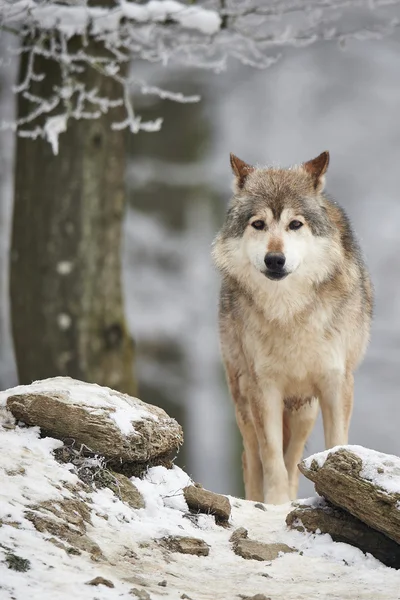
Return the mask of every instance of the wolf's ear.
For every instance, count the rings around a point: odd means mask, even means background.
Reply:
[[[247,177],[251,172],[255,170],[252,166],[246,163],[231,153],[230,156],[230,161],[233,173],[236,177],[236,183],[238,188],[241,189],[243,188],[245,181]]]
[[[319,192],[323,190],[325,182],[325,178],[324,176],[327,170],[329,163],[329,151],[324,151],[317,157],[307,162],[302,165],[306,172],[312,177],[314,185],[315,190]]]

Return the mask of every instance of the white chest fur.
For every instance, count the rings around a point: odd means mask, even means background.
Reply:
[[[333,325],[333,309],[308,296],[308,306],[302,293],[292,300],[288,294],[278,292],[273,297],[265,298],[260,308],[259,298],[255,299],[257,304],[253,305],[244,299],[242,328],[242,339],[243,349],[249,362],[260,380],[271,380],[282,389],[285,396],[294,395],[309,396],[314,394],[320,380],[334,372],[341,373],[345,371],[348,337],[345,331]]]

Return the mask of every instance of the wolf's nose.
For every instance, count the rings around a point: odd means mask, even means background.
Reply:
[[[273,252],[268,252],[265,257],[264,260],[266,266],[269,270],[277,272],[283,271],[286,259],[283,253]]]

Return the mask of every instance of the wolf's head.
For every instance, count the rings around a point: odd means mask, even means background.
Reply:
[[[341,256],[340,238],[332,204],[322,195],[330,153],[324,152],[316,158],[290,169],[254,168],[231,154],[231,165],[235,176],[234,185],[234,194],[229,207],[224,225],[214,243],[213,254],[216,265],[221,270],[237,279],[247,279],[253,275],[277,282],[294,277],[310,283],[318,283],[326,279],[334,268]]]

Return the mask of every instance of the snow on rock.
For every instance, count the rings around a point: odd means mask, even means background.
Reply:
[[[400,494],[400,457],[383,453],[357,445],[349,445],[345,446],[338,446],[328,450],[312,455],[303,461],[304,467],[311,470],[313,461],[315,461],[319,468],[323,467],[328,457],[336,453],[340,450],[344,450],[350,452],[361,459],[362,463],[362,468],[359,474],[361,478],[365,479],[388,493],[396,493]]]
[[[194,600],[232,600],[261,594],[273,600],[311,600],[324,598],[346,600],[394,600],[400,598],[400,573],[384,566],[375,559],[346,544],[333,542],[330,536],[289,530],[284,522],[291,505],[269,506],[230,497],[231,513],[228,522],[221,526],[212,515],[190,511],[185,500],[185,489],[194,483],[181,468],[149,467],[143,478],[117,479],[102,460],[89,459],[87,463],[94,474],[92,478],[87,477],[85,465],[68,458],[68,448],[50,437],[40,437],[39,428],[16,424],[6,407],[10,399],[17,394],[28,396],[57,394],[89,412],[95,418],[98,411],[124,408],[123,396],[109,390],[60,378],[2,392],[0,398],[0,599],[69,600],[74,597],[84,600],[126,600],[136,597],[154,600],[188,597]],[[262,549],[267,545],[276,552],[253,559],[250,552],[246,559],[236,554],[237,544],[242,538]],[[135,429],[144,415],[138,415],[139,407],[133,404]],[[129,485],[140,496],[131,503]],[[154,425],[162,421],[162,416],[150,419]]]
[[[24,386],[19,386],[0,393],[0,406],[7,407],[16,418],[30,425],[39,426],[49,434],[60,439],[72,438],[78,446],[83,444],[93,452],[100,454],[109,460],[123,464],[127,463],[148,462],[154,464],[167,461],[175,456],[183,440],[181,427],[160,408],[147,404],[138,399],[98,385],[85,383],[65,377],[55,377]]]
[[[384,534],[398,544],[400,554],[400,458],[371,450],[358,446],[337,446],[328,451],[314,455],[303,461],[299,466],[301,472],[315,484],[316,491],[334,505],[343,509],[370,527]]]
[[[316,533],[329,534],[334,541],[346,543],[361,549],[366,554],[370,553],[384,564],[400,570],[400,545],[382,533],[372,528],[353,516],[349,512],[331,504],[320,496],[317,502],[305,502],[297,503],[292,511],[286,516],[286,522],[288,526],[299,531],[306,531]]]

